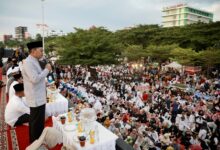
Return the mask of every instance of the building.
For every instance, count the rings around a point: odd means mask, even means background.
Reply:
[[[14,37],[11,35],[3,35],[2,38],[2,40],[4,43],[7,42],[7,41],[12,39]]]
[[[163,27],[167,27],[182,26],[195,23],[200,22],[208,23],[213,21],[213,13],[212,13],[202,10],[191,7],[190,7],[186,4],[180,4],[172,6],[163,8],[162,12],[165,14],[162,16],[163,20],[162,25],[163,23]]]
[[[31,34],[29,32],[25,32],[24,38],[26,39],[31,38]]]
[[[16,27],[15,30],[15,38],[19,40],[20,41],[24,40],[25,38],[25,34],[27,31],[27,27],[19,26],[20,27]]]

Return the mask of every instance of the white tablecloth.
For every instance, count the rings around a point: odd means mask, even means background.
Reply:
[[[53,127],[54,127],[60,131],[62,132],[63,138],[63,145],[65,146],[70,145],[74,145],[77,149],[78,150],[115,150],[117,136],[100,124],[101,123],[95,122],[95,126],[96,124],[98,128],[98,132],[95,133],[96,135],[96,140],[94,144],[90,144],[89,140],[86,141],[86,143],[85,147],[80,147],[79,143],[74,140],[74,136],[75,138],[77,133],[77,128],[73,131],[65,131],[64,129],[64,125],[61,124],[58,117],[54,117],[54,116],[52,117],[53,123]],[[73,125],[77,122],[73,121]],[[98,133],[98,136],[97,134]]]
[[[46,114],[47,116],[51,116],[56,115],[54,116],[65,113],[68,111],[68,100],[63,96],[59,93],[58,93],[55,100],[52,102],[46,104]]]

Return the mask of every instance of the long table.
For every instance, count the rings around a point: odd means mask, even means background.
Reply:
[[[66,113],[68,110],[68,101],[64,96],[59,93],[58,93],[56,97],[53,102],[50,102],[46,104],[46,115],[49,116],[56,116],[60,114]]]
[[[77,122],[78,121],[74,120],[70,123],[69,124],[67,120],[65,125],[61,124],[59,116],[58,117],[54,117],[53,115],[52,119],[53,123],[53,127],[57,129],[62,133],[63,137],[63,145],[68,147],[72,146],[76,148],[78,150],[115,150],[116,142],[116,141],[118,138],[118,137],[95,120],[94,124],[97,128],[96,135],[96,140],[94,144],[90,144],[89,140],[86,141],[85,147],[81,147],[79,143],[76,139],[78,133],[77,128]],[[72,125],[70,126],[74,129],[70,131],[65,130],[65,126],[67,125]]]

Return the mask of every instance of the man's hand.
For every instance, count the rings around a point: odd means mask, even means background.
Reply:
[[[45,68],[47,68],[50,72],[52,69],[52,68],[50,64],[48,64],[50,63],[46,64]]]

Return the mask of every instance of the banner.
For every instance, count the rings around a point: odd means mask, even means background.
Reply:
[[[184,71],[192,73],[200,72],[202,70],[201,66],[185,66],[184,69]]]

